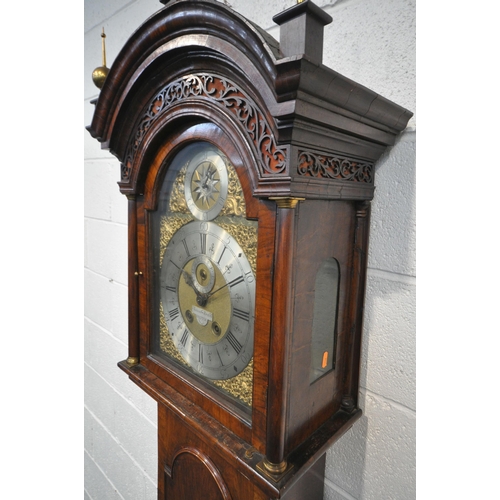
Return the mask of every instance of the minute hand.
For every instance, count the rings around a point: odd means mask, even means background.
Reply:
[[[240,283],[244,281],[243,275],[238,277],[229,282],[226,282],[225,285],[222,286],[216,290],[212,292],[207,295],[207,298],[209,298],[224,288],[228,286],[233,286]]]
[[[207,294],[207,299],[214,295],[214,294],[218,292],[229,285],[231,283],[226,283],[226,284],[222,286],[216,290]]]

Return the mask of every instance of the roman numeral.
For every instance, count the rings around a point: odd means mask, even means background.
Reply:
[[[238,318],[248,322],[250,317],[250,313],[245,311],[244,311],[234,308],[233,311],[233,315]]]
[[[190,253],[185,239],[183,239],[182,242],[185,249],[186,253],[189,258],[190,254]]]
[[[243,347],[232,333],[232,332],[229,331],[226,336],[227,339],[230,344],[236,352],[238,355],[241,351],[242,347]]]
[[[222,367],[223,365],[224,367],[224,364],[222,360],[221,356],[217,348],[216,347],[216,351],[220,361]]]
[[[202,365],[203,363],[203,348],[202,344],[199,344],[199,361]]]
[[[220,264],[220,262],[223,256],[226,249],[226,247],[224,247],[220,256],[218,260],[217,264]]]
[[[228,283],[228,284],[232,289],[232,287],[237,285],[243,282],[244,281],[244,277],[243,276],[239,276]]]
[[[204,254],[206,253],[206,241],[207,235],[204,233],[200,233],[201,243],[201,253]]]
[[[181,338],[180,342],[185,348],[188,339],[188,335],[189,333],[187,329],[185,329]]]
[[[176,308],[170,311],[169,310],[169,315],[171,320],[175,320],[179,315],[179,310],[180,309]]]
[[[168,291],[175,293],[177,292],[175,291],[177,291],[175,287],[171,286],[165,286],[164,288]]]

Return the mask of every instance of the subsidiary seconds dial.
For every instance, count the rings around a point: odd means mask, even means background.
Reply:
[[[174,234],[165,251],[160,274],[161,299],[166,322],[174,344],[183,358],[194,371],[212,380],[228,379],[238,374],[247,366],[253,354],[255,281],[251,266],[242,249],[231,235],[213,222],[193,221],[184,226]]]

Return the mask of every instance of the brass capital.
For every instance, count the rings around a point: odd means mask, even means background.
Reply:
[[[304,201],[305,199],[306,198],[290,197],[270,197],[269,199],[277,202],[278,208],[288,208],[295,209],[299,201]]]

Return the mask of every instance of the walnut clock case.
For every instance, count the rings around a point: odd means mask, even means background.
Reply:
[[[326,450],[362,415],[357,402],[370,206],[374,190],[374,164],[411,118],[412,113],[322,65],[323,27],[333,19],[311,1],[302,2],[273,17],[281,27],[281,45],[258,27],[218,1],[170,1],[135,32],[115,60],[101,90],[89,132],[117,157],[121,164],[120,191],[128,197],[129,307],[129,357],[118,366],[158,403],[158,498],[172,500],[199,499],[219,500],[322,499]]]

